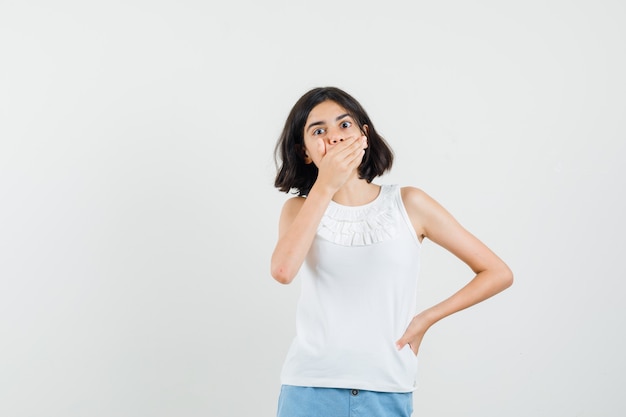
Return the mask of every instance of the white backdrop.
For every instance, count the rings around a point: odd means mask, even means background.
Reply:
[[[428,333],[421,348],[414,416],[616,416],[625,415],[626,329],[624,254],[626,168],[626,3],[619,0],[442,1],[436,2],[139,1],[1,1],[0,17],[0,416],[274,416],[278,394],[280,368],[292,336],[299,285],[281,286],[269,276],[269,259],[275,240],[279,210],[287,196],[273,189],[273,147],[292,104],[311,87],[333,85],[345,89],[361,102],[397,154],[393,172],[377,182],[419,186],[434,197],[507,262],[517,277],[514,286],[495,298],[441,322]],[[419,302],[423,308],[448,296],[472,277],[469,269],[429,242],[425,243]]]

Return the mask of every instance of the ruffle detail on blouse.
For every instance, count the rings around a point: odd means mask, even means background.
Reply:
[[[398,233],[394,213],[398,213],[394,208],[394,186],[383,186],[377,199],[368,204],[358,207],[343,206],[335,203],[331,203],[321,221],[318,230],[319,236],[333,243],[344,246],[364,246],[393,239]]]

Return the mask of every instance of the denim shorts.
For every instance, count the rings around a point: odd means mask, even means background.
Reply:
[[[413,410],[412,393],[396,393],[380,392],[352,389],[320,388],[282,385],[278,405],[277,417],[406,417],[410,417]]]

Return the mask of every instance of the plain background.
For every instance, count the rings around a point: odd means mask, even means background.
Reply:
[[[414,416],[624,416],[626,369],[625,251],[626,129],[626,4],[622,1],[440,1],[436,2],[140,1],[1,1],[0,17],[0,416],[274,416],[278,396],[280,368],[292,336],[299,285],[281,286],[269,276],[269,258],[275,242],[280,208],[288,196],[273,189],[273,148],[291,106],[310,88],[334,84],[359,99],[397,154],[393,172],[377,182],[417,186],[429,193],[505,260],[515,272],[516,284],[500,295],[439,323],[428,333],[421,348]],[[470,270],[443,250],[426,241],[420,281],[420,307],[426,307],[450,295],[472,277]]]

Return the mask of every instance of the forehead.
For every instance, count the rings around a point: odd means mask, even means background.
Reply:
[[[345,108],[344,108],[337,103],[331,100],[327,100],[316,105],[310,112],[307,119],[306,124],[307,125],[312,122],[316,122],[320,121],[327,122],[334,120],[337,116],[342,115],[348,113]]]

